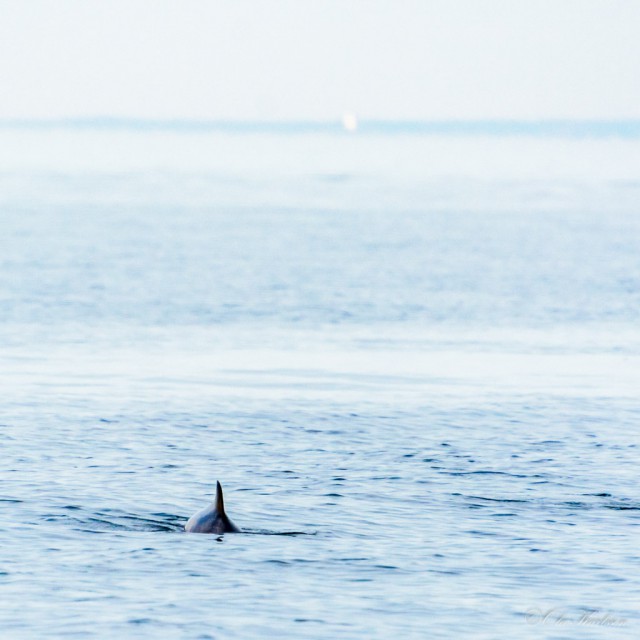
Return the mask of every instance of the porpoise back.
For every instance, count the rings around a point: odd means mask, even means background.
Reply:
[[[222,534],[225,533],[237,533],[241,531],[226,515],[224,507],[223,491],[219,481],[217,482],[216,497],[215,502],[194,514],[188,521],[185,526],[185,531],[192,533]]]

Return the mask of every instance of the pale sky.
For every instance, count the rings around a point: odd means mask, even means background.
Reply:
[[[640,118],[640,0],[0,0],[0,117],[90,117],[94,116],[281,120],[286,119],[336,120],[345,112],[354,112],[362,118],[399,119],[550,118]]]

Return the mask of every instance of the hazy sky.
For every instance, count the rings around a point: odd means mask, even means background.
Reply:
[[[640,0],[0,0],[0,117],[114,116],[259,119],[334,119],[349,110],[364,118],[414,119],[435,118],[595,118],[640,117]]]

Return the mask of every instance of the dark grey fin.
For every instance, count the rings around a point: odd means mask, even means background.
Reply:
[[[222,516],[226,515],[225,513],[224,504],[223,493],[221,485],[219,481],[217,481],[216,496],[216,501],[215,501],[217,513]]]
[[[186,532],[198,533],[221,534],[241,531],[228,517],[225,512],[222,485],[217,481],[215,502],[193,515],[186,523],[185,528]]]

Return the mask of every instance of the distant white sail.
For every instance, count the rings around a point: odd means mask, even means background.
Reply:
[[[351,132],[356,132],[358,125],[358,121],[356,115],[352,113],[344,113],[342,119],[343,126],[346,131]]]

